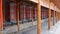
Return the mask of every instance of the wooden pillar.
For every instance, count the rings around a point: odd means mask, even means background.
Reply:
[[[32,7],[30,7],[30,19],[32,19],[32,13],[31,15],[32,12],[31,11]]]
[[[20,31],[20,27],[19,18],[19,9],[20,7],[19,6],[21,5],[17,4],[17,21],[18,25],[17,23],[18,29],[18,33]]]
[[[0,30],[4,29],[3,28],[3,19],[2,8],[2,0],[0,0]]]
[[[59,19],[59,11],[57,14],[58,18],[57,16],[57,22]]]
[[[57,7],[55,8],[56,10],[56,24],[57,22],[57,16],[58,18],[57,13]]]
[[[36,7],[35,9],[35,20],[36,18]]]
[[[56,24],[57,22],[57,16],[56,15],[57,15],[55,10],[55,22]]]
[[[56,24],[57,22],[57,12],[55,12],[56,20]]]
[[[3,26],[3,19],[2,8],[2,0],[0,0],[0,34],[2,34]]]
[[[56,12],[56,24],[57,22],[57,10]]]
[[[55,12],[55,24],[56,22],[56,10]]]
[[[53,13],[54,13],[53,16],[54,14],[53,21],[53,26],[55,23],[55,9]]]
[[[55,6],[54,6],[53,17],[53,26],[55,23]]]
[[[58,20],[58,10],[56,13],[56,24]]]
[[[30,7],[30,19],[32,19],[32,27],[33,25],[33,16],[32,7]]]
[[[48,17],[48,31],[50,29],[50,25],[51,15],[50,3],[50,0],[49,0],[49,4],[48,2],[49,6]]]
[[[41,34],[41,9],[40,0],[38,0],[37,7],[37,34]]]
[[[24,6],[24,20],[26,20],[26,15],[25,8],[25,4]]]
[[[57,22],[56,19],[56,6],[54,6],[54,14],[55,12],[54,17],[54,22],[56,23]],[[55,0],[54,0],[54,4],[55,2]],[[55,5],[56,5],[56,4],[55,3]]]

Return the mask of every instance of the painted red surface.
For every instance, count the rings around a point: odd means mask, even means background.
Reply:
[[[44,19],[48,17],[48,9],[42,8],[41,14],[43,15],[41,15],[42,19]]]
[[[3,20],[2,17],[2,0],[0,0],[0,29],[2,29]]]
[[[20,5],[20,20],[24,19],[24,5]]]
[[[10,4],[10,19],[11,23],[12,21],[16,21],[16,5],[14,4]]]

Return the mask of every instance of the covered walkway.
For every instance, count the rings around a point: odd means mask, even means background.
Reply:
[[[58,0],[0,0],[0,34],[57,34],[58,29],[59,31],[59,25],[60,27],[59,23],[60,25],[59,21],[60,23],[59,19],[60,21],[60,4],[59,6],[60,1]],[[56,27],[57,27],[57,28],[56,29]]]

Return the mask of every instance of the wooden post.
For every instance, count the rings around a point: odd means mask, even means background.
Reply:
[[[55,9],[53,13],[54,13],[53,16],[54,14],[53,21],[53,26],[55,23]]]
[[[24,20],[26,20],[26,15],[25,8],[25,4],[24,6]]]
[[[32,19],[32,27],[33,25],[33,16],[32,7],[30,7],[30,19]]]
[[[57,12],[55,12],[56,20],[56,24],[57,22]]]
[[[2,8],[2,0],[0,0],[0,30],[2,30],[3,24],[3,19]]]
[[[36,7],[35,9],[35,20],[36,18]]]
[[[57,22],[57,10],[56,12],[56,24]]]
[[[54,14],[55,12],[54,17],[54,21],[56,24],[56,6],[54,6]],[[54,2],[55,4],[55,0],[54,0]],[[53,23],[53,25],[54,25],[54,24]]]
[[[56,10],[55,12],[55,24],[56,22]]]
[[[3,19],[2,8],[2,0],[0,0],[0,30],[0,34],[2,34],[2,31],[1,30],[3,30]]]
[[[30,9],[30,19],[32,19],[31,8],[33,7],[29,7]]]
[[[53,26],[55,23],[55,6],[54,6],[53,17]]]
[[[37,34],[41,34],[41,9],[40,0],[38,0],[37,7]]]
[[[20,8],[18,4],[17,6],[17,19],[18,25],[17,23],[18,29],[18,33],[20,31],[20,27],[19,18],[19,8]]]
[[[56,12],[56,22],[57,24],[58,16],[58,12]]]
[[[50,0],[49,0],[49,4],[48,2],[49,6],[48,17],[48,31],[50,29],[50,25],[51,15],[50,3]]]

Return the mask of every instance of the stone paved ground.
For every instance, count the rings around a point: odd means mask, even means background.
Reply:
[[[1,30],[0,33],[1,34],[2,34]]]
[[[14,33],[12,33],[12,34],[37,34],[37,26],[29,27],[29,28],[20,31],[20,32],[14,32]],[[43,29],[41,30],[41,34],[53,34],[48,31],[48,28],[47,28],[48,26],[47,25],[48,23],[46,22],[45,23],[42,23],[41,27],[42,26],[41,29]],[[11,33],[10,34],[11,34]]]
[[[37,34],[37,27],[36,24],[38,23],[36,21],[33,23],[34,24],[34,26],[32,26],[32,23],[26,23],[26,24],[22,24],[20,25],[21,31],[20,32],[17,32],[18,30],[17,30],[17,26],[14,26],[10,28],[10,30],[9,29],[6,29],[5,31],[3,31],[3,34]],[[46,21],[44,20],[44,21],[42,21],[43,23],[41,23],[41,34],[52,34],[48,31],[48,21]],[[51,20],[51,26],[52,26],[52,20]],[[13,31],[15,31],[14,33]],[[27,25],[29,25],[27,26]],[[8,30],[6,31],[6,30]],[[24,29],[23,29],[24,28]],[[7,32],[7,33],[6,33]]]

